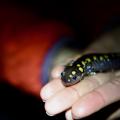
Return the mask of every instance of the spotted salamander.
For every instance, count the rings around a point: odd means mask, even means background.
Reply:
[[[112,71],[119,70],[120,68],[120,53],[89,53],[91,54],[86,54],[76,60],[69,63],[65,66],[64,70],[61,74],[61,79],[64,85],[66,86],[70,86],[75,84],[79,82],[86,76],[93,75],[97,73]]]

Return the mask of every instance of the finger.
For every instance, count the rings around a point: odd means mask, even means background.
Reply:
[[[72,116],[72,112],[70,108],[65,114],[65,116],[66,120],[73,120]]]
[[[80,99],[74,104],[72,108],[72,112],[73,118],[82,118],[92,114],[93,113],[110,104],[119,100],[120,100],[120,93],[119,95],[120,87],[120,77],[118,78],[117,78],[107,83],[91,92]]]
[[[51,72],[51,78],[55,79],[56,78],[60,78],[61,77],[61,73],[64,69],[64,67],[62,66],[56,66]]]
[[[89,76],[85,78],[83,79],[85,80],[83,80],[79,83],[73,86],[72,86],[78,93],[80,97],[88,93],[89,92],[90,92],[96,88],[104,84],[110,80],[115,77],[114,74],[115,73],[104,73],[106,74],[102,73],[97,74],[92,76]]]
[[[46,101],[45,105],[45,109],[48,114],[52,116],[61,112],[71,107],[71,103],[73,103],[78,100],[78,96],[76,91],[73,89],[71,88],[73,87],[70,87],[66,88],[64,91],[64,89],[58,93],[56,94]]]
[[[60,77],[62,70],[63,72],[64,67],[62,66],[57,66],[52,70],[51,74],[51,78],[55,80],[52,80],[46,85],[41,89],[40,95],[43,100],[44,101],[45,101],[51,97],[51,96],[64,88],[65,88],[61,83]]]
[[[66,88],[58,92],[57,93],[57,94],[52,95],[52,97],[46,101],[45,108],[47,112],[48,113],[54,115],[59,113],[71,107],[79,98],[80,97],[86,94],[96,88],[100,85],[104,83],[106,81],[110,79],[109,76],[110,78],[110,73],[109,75],[107,74],[108,75],[102,74],[98,74],[98,76],[97,74],[95,78],[95,76],[85,78],[85,80],[84,80],[79,83],[75,85],[70,87],[66,87]],[[52,89],[50,85],[49,87]],[[53,87],[55,85],[54,83]],[[57,87],[56,89],[58,89]],[[47,90],[46,92],[48,92]],[[52,107],[53,106],[55,107]]]
[[[118,120],[119,117],[120,119],[120,108],[118,109],[111,114],[110,115],[106,120]]]
[[[65,88],[61,82],[61,80],[59,79],[55,79],[51,81],[41,89],[40,95],[43,101],[44,101],[48,100],[51,96],[55,94],[61,90]]]

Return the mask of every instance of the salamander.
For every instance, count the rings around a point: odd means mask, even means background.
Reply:
[[[120,69],[120,53],[88,53],[90,54],[86,54],[81,57],[80,57],[76,60],[69,63],[65,66],[64,70],[61,74],[61,78],[62,82],[65,86],[70,86],[75,84],[79,82],[84,79],[85,76],[94,75],[97,73],[107,72],[111,71],[115,71]]]

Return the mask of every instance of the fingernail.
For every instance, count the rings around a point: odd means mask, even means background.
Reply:
[[[82,105],[81,108],[79,105],[79,110],[76,110],[76,115],[74,114],[72,114],[72,116],[75,120],[79,120],[85,117],[85,115],[86,117],[85,110]]]
[[[67,112],[66,115],[66,120],[73,120],[73,119],[72,115],[71,110]]]
[[[55,116],[51,114],[50,114],[47,112],[45,113],[49,116]]]

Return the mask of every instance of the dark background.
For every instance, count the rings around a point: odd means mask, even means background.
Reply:
[[[22,10],[26,10],[33,13],[41,19],[42,18],[49,20],[52,20],[61,21],[66,24],[68,25],[74,30],[78,37],[82,37],[81,36],[85,39],[92,39],[97,37],[102,33],[117,27],[120,25],[120,2],[116,0],[108,1],[99,1],[101,0],[94,1],[96,0],[89,1],[85,1],[73,0],[69,1],[65,0],[64,1],[60,0],[55,1],[45,0],[29,0],[31,1],[23,0],[7,0],[7,2],[3,2],[17,7],[21,9]]]
[[[119,2],[115,2],[105,1],[107,2],[93,0],[92,3],[90,0],[89,2],[77,0],[66,1],[62,1],[58,0],[55,2],[50,1],[46,0],[38,0],[40,1],[35,0],[27,1],[28,0],[20,1],[22,0],[17,0],[17,2],[12,0],[13,1],[4,1],[4,3],[9,5],[13,5],[20,8],[21,9],[25,9],[34,13],[39,18],[43,18],[48,20],[52,20],[61,21],[67,24],[75,31],[77,38],[77,39],[82,38],[83,38],[84,42],[89,42],[102,34],[107,31],[109,31],[119,26],[120,20],[120,6]],[[64,117],[64,113],[58,115],[54,117],[48,117],[45,112],[44,109],[44,103],[33,96],[28,95],[5,83],[1,83],[0,86],[0,96],[1,94],[0,101],[0,120],[4,119],[7,120],[31,119],[34,120],[61,120],[65,119]],[[120,105],[118,106],[119,103],[114,103],[113,105],[109,106],[97,113],[87,118],[84,119],[87,120],[94,120],[98,119],[105,120],[105,119],[109,114],[120,106]]]

